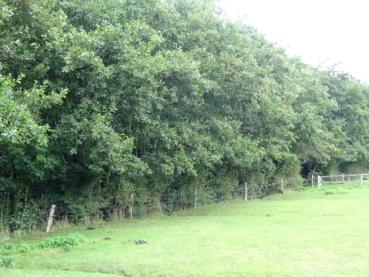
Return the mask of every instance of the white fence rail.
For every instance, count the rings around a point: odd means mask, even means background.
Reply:
[[[351,174],[345,175],[347,174],[344,174],[340,175],[320,176],[317,177],[318,184],[318,188],[325,184],[336,184],[361,183],[359,184],[365,183],[369,183],[369,174]]]

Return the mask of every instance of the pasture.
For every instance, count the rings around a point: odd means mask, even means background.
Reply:
[[[11,268],[0,268],[0,276],[9,277],[80,277],[147,276],[249,276],[254,277],[298,276],[302,277],[313,276],[335,277],[340,276],[369,276],[369,185],[341,185],[320,188],[311,188],[288,192],[283,195],[274,195],[261,200],[245,202],[241,200],[215,204],[184,211],[179,211],[170,216],[154,216],[139,220],[129,220],[117,221],[95,226],[94,230],[87,230],[86,226],[71,227],[56,231],[48,236],[63,236],[78,232],[89,239],[85,242],[69,248],[33,249],[25,253],[14,253],[15,262]],[[34,244],[45,239],[46,234],[31,234],[13,243],[21,243]]]

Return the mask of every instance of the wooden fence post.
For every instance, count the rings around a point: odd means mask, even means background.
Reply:
[[[318,176],[318,186],[320,189],[321,185],[321,176]]]
[[[195,193],[194,202],[194,207],[196,210],[197,206],[197,189],[195,189]]]
[[[130,219],[133,219],[133,214],[134,200],[134,193],[131,194],[131,200],[130,198],[131,202],[130,209],[129,208],[130,215]]]
[[[283,195],[285,192],[284,183],[284,179],[281,179],[281,191]]]
[[[363,174],[361,174],[360,177],[360,184],[362,184],[363,180]]]
[[[56,207],[56,205],[54,204],[52,204],[50,210],[47,223],[46,233],[50,232],[53,221],[55,211]]]
[[[311,178],[311,185],[313,188],[314,184],[314,175],[312,175]]]
[[[246,181],[244,189],[244,200],[247,201],[248,201],[248,184]]]

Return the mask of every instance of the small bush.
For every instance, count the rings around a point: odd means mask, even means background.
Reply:
[[[1,246],[0,247],[0,253],[25,253],[29,252],[32,248],[32,246],[28,244],[24,243],[20,244],[8,243]]]
[[[76,233],[66,236],[58,236],[49,238],[39,243],[38,242],[38,247],[42,249],[49,248],[66,248],[77,245],[80,243],[87,241],[86,237],[78,233]]]
[[[11,217],[4,221],[4,227],[10,231],[10,232],[14,232],[18,231],[23,232],[29,232],[36,229],[40,227],[40,219],[47,218],[48,209],[43,208],[41,203],[35,203],[30,201],[27,205],[19,209],[19,211],[17,215]]]
[[[15,264],[15,257],[11,256],[0,256],[0,267],[13,267]]]
[[[24,243],[20,244],[8,243],[0,245],[0,253],[6,255],[20,253],[26,253],[36,248],[44,249],[49,248],[64,248],[64,250],[69,251],[72,246],[76,246],[80,243],[87,241],[86,237],[78,233],[74,233],[67,236],[60,236],[52,237],[33,245],[31,245]],[[4,267],[10,265],[11,261],[10,256],[0,256],[0,266]]]

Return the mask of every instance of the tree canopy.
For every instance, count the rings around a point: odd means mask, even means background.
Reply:
[[[369,87],[346,74],[319,70],[285,54],[284,50],[270,43],[252,27],[222,20],[213,0],[17,0],[0,0],[0,210],[2,223],[13,228],[32,225],[37,220],[39,207],[52,202],[58,203],[65,213],[78,220],[83,216],[100,214],[107,210],[126,206],[130,192],[134,191],[144,199],[158,199],[170,190],[185,190],[200,187],[228,189],[247,182],[256,190],[266,194],[276,189],[279,179],[292,179],[291,183],[297,184],[301,175],[338,171],[367,170],[369,166]]]

